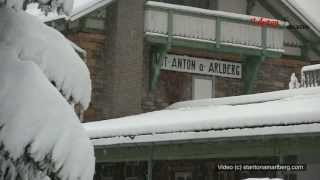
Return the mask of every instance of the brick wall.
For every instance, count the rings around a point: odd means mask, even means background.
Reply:
[[[281,59],[267,60],[261,64],[260,69],[260,70],[257,77],[257,81],[254,82],[253,87],[253,91],[254,93],[265,92],[273,91],[277,90],[288,89],[288,85],[290,80],[290,77],[292,73],[296,73],[297,76],[300,77],[300,72],[302,67],[310,64],[307,62],[292,60],[283,58]]]
[[[96,120],[103,118],[103,103],[104,103],[102,98],[103,94],[103,84],[105,79],[103,74],[104,72],[102,56],[103,56],[103,51],[106,41],[106,37],[104,33],[92,32],[78,32],[74,33],[70,33],[66,36],[80,47],[86,50],[87,56],[86,62],[89,69],[92,82],[92,99],[89,107],[87,111],[85,111],[84,117],[85,121],[89,121]]]
[[[74,42],[80,47],[87,51],[87,64],[89,68],[92,81],[92,100],[89,109],[85,112],[84,117],[85,122],[101,120],[119,117],[139,113],[141,113],[143,64],[143,46],[144,0],[138,0],[132,1],[120,0],[113,3],[106,8],[107,16],[105,20],[106,27],[104,31],[95,31],[89,30],[84,27],[80,27],[76,32],[71,31],[65,33],[70,40]]]

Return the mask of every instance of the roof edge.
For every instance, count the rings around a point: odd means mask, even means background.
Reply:
[[[314,31],[315,34],[319,37],[320,37],[320,29],[313,24],[309,19],[309,17],[308,17],[301,11],[302,10],[296,7],[288,0],[281,0],[281,2],[285,5],[295,14],[306,24],[309,26],[312,31]]]

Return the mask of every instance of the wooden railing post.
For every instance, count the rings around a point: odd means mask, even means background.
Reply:
[[[261,34],[262,33],[261,40],[263,55],[267,47],[267,28],[268,27],[264,26],[262,28]]]
[[[252,90],[253,83],[256,79],[259,67],[262,61],[264,61],[265,57],[266,56],[245,56],[241,58],[245,67],[244,76],[244,94],[249,94],[253,91]]]
[[[157,84],[159,80],[162,63],[162,61],[165,57],[167,53],[167,48],[164,46],[156,46],[151,48],[151,56],[150,69],[149,86],[149,91],[152,92],[156,89]]]
[[[216,35],[215,33],[216,41],[216,47],[219,48],[220,48],[221,38],[221,19],[220,17],[216,17]]]
[[[173,28],[173,12],[172,10],[168,10],[168,24],[167,29],[168,27],[167,31],[168,35],[168,40],[167,49],[171,49],[172,44]]]

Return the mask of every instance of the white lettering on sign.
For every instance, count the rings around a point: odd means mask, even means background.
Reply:
[[[185,56],[176,55],[168,54],[163,58],[161,69],[164,70],[193,73],[209,75],[210,75],[233,78],[241,78],[242,71],[242,67],[241,63],[227,62],[226,61],[214,60]]]

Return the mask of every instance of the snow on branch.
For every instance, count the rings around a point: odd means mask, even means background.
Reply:
[[[0,115],[0,179],[43,180],[55,179],[64,180],[89,180],[93,179],[95,161],[93,147],[72,107],[66,101],[72,99],[72,103],[80,103],[85,110],[90,102],[91,90],[91,82],[88,69],[70,43],[62,34],[40,22],[34,17],[22,11],[17,11],[11,8],[0,7],[0,57],[1,61],[0,70]],[[59,92],[63,93],[65,99]],[[51,84],[53,81],[56,87]]]
[[[0,46],[1,62],[0,71],[0,84],[1,82],[0,96],[1,102],[6,102],[0,104],[0,148],[0,159],[7,157],[6,161],[1,162],[1,166],[13,166],[8,170],[12,171],[9,176],[20,176],[25,175],[32,179],[36,179],[44,176],[54,174],[61,179],[78,180],[87,180],[92,179],[94,170],[94,161],[93,148],[80,123],[72,108],[48,80],[37,65],[30,61],[21,61],[17,55],[16,50],[2,43]]]
[[[73,6],[73,0],[0,0],[0,6],[4,6],[15,9],[16,10],[26,10],[28,4],[33,3],[37,3],[39,4],[39,8],[46,13],[53,11],[55,11],[59,13],[60,14],[67,14],[67,15],[71,14],[71,13]]]
[[[80,103],[83,109],[87,109],[91,99],[91,83],[89,71],[86,65],[75,51],[72,44],[61,33],[50,27],[44,24],[34,17],[22,11],[16,12],[8,8],[2,8],[0,11],[0,27],[1,31],[0,38],[1,42],[8,44],[17,49],[17,54],[19,55],[19,59],[23,61],[31,61],[37,64],[50,81],[52,81],[68,100],[72,100],[74,104]]]

